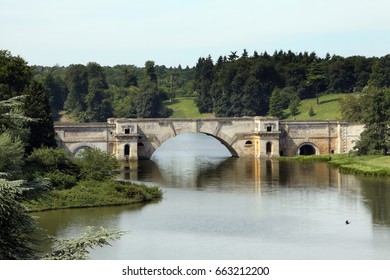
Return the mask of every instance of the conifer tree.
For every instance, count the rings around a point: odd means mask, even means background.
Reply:
[[[46,95],[43,85],[39,82],[33,81],[29,87],[26,91],[24,104],[24,108],[25,115],[34,120],[27,124],[27,128],[29,128],[30,132],[29,139],[26,148],[26,152],[29,153],[35,148],[38,148],[43,146],[50,147],[56,147],[55,132],[48,98]]]

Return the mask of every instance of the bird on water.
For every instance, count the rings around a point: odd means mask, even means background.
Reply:
[[[346,220],[345,223],[347,225],[351,223],[349,220]]]

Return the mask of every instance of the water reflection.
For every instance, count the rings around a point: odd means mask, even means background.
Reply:
[[[384,179],[360,177],[342,174],[323,163],[304,163],[252,158],[231,158],[215,140],[206,145],[204,135],[184,143],[184,148],[175,142],[167,143],[170,148],[158,151],[151,160],[129,165],[121,174],[121,178],[161,185],[164,192],[164,198],[160,203],[141,206],[67,210],[39,213],[41,223],[51,234],[62,237],[77,235],[80,229],[90,225],[127,230],[131,233],[107,248],[100,248],[92,252],[92,258],[97,259],[390,259],[390,233],[389,229],[390,199],[390,179]],[[207,146],[206,152],[194,151],[195,143]],[[347,218],[353,222],[347,227],[344,222]]]
[[[372,219],[375,224],[390,226],[390,184],[389,179],[385,178],[375,178],[359,177],[356,179],[361,187],[361,193],[364,198],[363,203],[369,208],[372,215]]]

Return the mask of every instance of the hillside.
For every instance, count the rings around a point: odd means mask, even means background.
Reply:
[[[214,115],[210,114],[201,114],[195,104],[195,97],[186,97],[182,96],[184,97],[178,97],[176,98],[172,101],[165,101],[164,100],[163,105],[173,110],[173,114],[169,117],[172,118],[202,118],[211,117]]]
[[[338,99],[342,98],[348,94],[327,94],[319,96],[319,105],[316,104],[316,98],[302,100],[299,109],[299,114],[294,117],[289,114],[289,109],[285,110],[285,114],[289,116],[286,119],[293,120],[291,119],[300,120],[340,120],[341,118],[340,105]],[[313,108],[314,112],[314,115],[310,117],[309,114],[310,108]]]
[[[348,94],[326,94],[319,97],[320,105],[316,104],[316,98],[302,100],[299,109],[299,114],[294,118],[297,120],[337,120],[341,119],[340,106],[338,100]],[[171,101],[165,101],[164,104],[166,107],[170,108],[174,111],[170,118],[198,118],[211,117],[213,114],[200,114],[194,102],[195,97],[179,97]],[[311,107],[313,108],[314,112],[314,116],[310,117],[308,113]],[[289,110],[285,110],[286,117],[289,113]],[[293,118],[291,115],[286,118],[292,120]]]

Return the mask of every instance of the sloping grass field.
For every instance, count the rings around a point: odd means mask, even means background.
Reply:
[[[319,106],[316,102],[316,98],[302,100],[299,109],[299,114],[294,117],[288,114],[290,113],[289,109],[285,110],[286,117],[288,115],[287,119],[304,120],[341,120],[340,103],[339,105],[338,99],[342,98],[348,94],[324,94],[319,97]],[[314,112],[314,116],[309,117],[310,108],[313,108]]]
[[[340,105],[338,101],[341,98],[345,97],[348,94],[324,94],[319,97],[319,106],[316,102],[316,98],[302,100],[299,107],[299,114],[294,117],[288,114],[290,113],[289,109],[285,109],[285,115],[287,119],[304,120],[340,120],[341,118]],[[173,114],[169,117],[174,118],[201,118],[212,117],[214,114],[201,114],[195,104],[195,97],[178,97],[171,101],[166,101],[162,104],[168,108],[173,109]],[[314,116],[309,116],[310,107],[314,109]]]
[[[169,117],[172,118],[203,118],[212,117],[212,114],[201,114],[196,106],[195,101],[195,97],[178,97],[174,99],[172,100],[174,101],[164,101],[164,106],[173,110],[173,114]]]

